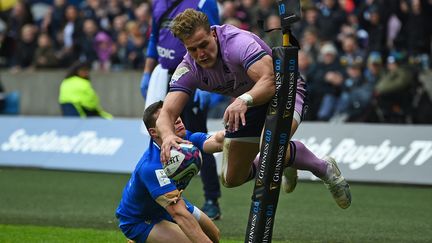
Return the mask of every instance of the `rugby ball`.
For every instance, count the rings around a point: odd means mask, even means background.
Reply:
[[[201,167],[202,163],[202,156],[200,151],[197,147],[192,144],[187,144],[183,143],[179,144],[180,148],[172,148],[170,152],[170,159],[165,163],[163,167],[166,174],[169,178],[175,181],[179,189],[184,189],[192,178],[193,176],[197,175]]]

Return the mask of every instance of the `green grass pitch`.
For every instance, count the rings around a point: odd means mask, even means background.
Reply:
[[[126,242],[118,228],[114,215],[122,190],[129,176],[124,174],[91,173],[28,169],[0,168],[0,242]],[[432,242],[432,187],[423,187],[388,185],[372,185],[351,183],[353,202],[350,208],[346,210],[339,209],[322,183],[300,181],[295,192],[291,194],[281,193],[277,210],[272,242]],[[221,231],[222,243],[243,242],[249,213],[253,184],[249,183],[238,188],[222,189],[221,205],[223,218],[216,222]],[[203,202],[202,184],[197,176],[191,183],[184,195],[197,206],[201,206]]]

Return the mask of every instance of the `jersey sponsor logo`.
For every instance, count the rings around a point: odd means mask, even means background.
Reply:
[[[162,47],[161,46],[157,46],[157,51],[159,56],[165,58],[169,58],[167,59],[173,60],[175,57],[175,50]]]
[[[174,83],[179,80],[182,76],[190,71],[187,67],[180,67],[179,69],[178,67],[172,76],[171,83]]]
[[[160,187],[170,184],[171,182],[170,180],[163,169],[159,169],[154,171],[156,172],[155,173],[159,183]]]

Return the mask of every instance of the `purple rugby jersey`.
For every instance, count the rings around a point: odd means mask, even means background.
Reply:
[[[239,29],[230,25],[223,25],[221,26],[212,26],[216,31],[220,55],[214,67],[205,69],[198,65],[188,53],[184,56],[183,60],[179,65],[173,75],[170,84],[170,92],[177,91],[181,91],[191,95],[196,88],[233,97],[237,97],[248,91],[253,87],[255,83],[247,74],[246,70],[254,63],[266,55],[271,55],[271,50],[266,43],[253,33]],[[305,96],[305,83],[303,79],[299,77],[297,84],[296,103],[295,108],[298,113],[302,114],[303,101]]]

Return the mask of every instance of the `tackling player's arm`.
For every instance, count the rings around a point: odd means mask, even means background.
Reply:
[[[225,136],[225,130],[222,130],[215,133],[215,134],[211,136],[204,142],[203,147],[203,151],[207,153],[212,153],[221,152],[223,149],[223,144]]]
[[[173,92],[169,92],[166,97],[158,118],[156,122],[156,125],[159,136],[162,140],[161,151],[160,159],[161,157],[161,162],[165,163],[169,159],[171,147],[175,147],[179,148],[179,143],[187,143],[189,142],[175,135],[174,126],[175,122],[180,115],[190,96],[187,93],[179,91],[175,91]]]
[[[190,212],[188,211],[184,202],[181,198],[181,194],[178,190],[174,190],[161,196],[159,196],[156,200],[160,205],[164,207],[174,220],[181,229],[192,242],[212,242],[208,236],[204,232],[201,228],[198,222]]]
[[[202,152],[209,153],[213,153],[220,152],[223,150],[223,146],[225,135],[225,130],[221,130],[212,135],[210,135],[206,133],[198,132],[194,133],[189,136],[187,136],[187,139],[194,145],[199,148]]]

